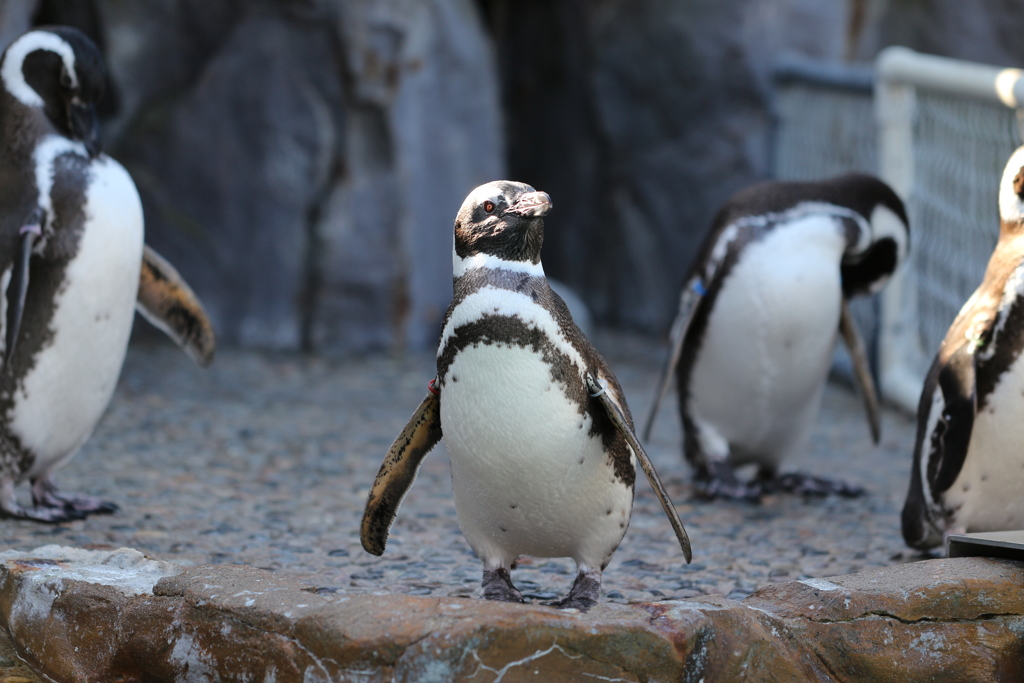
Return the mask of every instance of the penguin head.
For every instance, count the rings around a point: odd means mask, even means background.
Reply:
[[[1019,228],[1024,225],[1024,146],[1020,146],[1011,156],[1006,164],[1000,184],[999,193],[999,206],[1001,222],[1004,227]]]
[[[100,53],[92,41],[79,31],[66,27],[46,27],[35,29],[19,37],[8,47],[0,61],[0,75],[4,88],[25,107],[42,110],[55,128],[64,136],[83,143],[91,156],[95,157],[100,152],[100,139],[95,106],[104,93],[105,70]]]
[[[864,218],[869,230],[861,234],[855,246],[848,248],[841,262],[841,270],[844,295],[848,297],[859,295],[878,293],[908,255],[910,238],[909,221],[904,203],[890,186],[876,177],[862,174],[850,174],[831,180],[834,187],[829,191],[836,192],[835,202],[851,209]]]
[[[533,187],[522,183],[509,181],[495,181],[478,187],[467,196],[456,217],[454,235],[456,257],[462,259],[478,255],[492,256],[507,261],[539,264],[543,239],[543,218],[553,206],[547,193],[535,191]]]

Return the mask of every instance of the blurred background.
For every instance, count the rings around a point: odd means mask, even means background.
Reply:
[[[431,348],[451,294],[451,228],[456,209],[473,186],[499,177],[523,181],[550,193],[555,207],[546,224],[545,270],[580,294],[599,325],[657,335],[668,329],[687,267],[716,209],[729,194],[756,180],[789,173],[780,122],[787,101],[779,98],[805,61],[838,68],[852,108],[865,101],[870,136],[871,59],[886,45],[901,44],[926,52],[1007,66],[1024,64],[1024,3],[1013,0],[568,0],[0,0],[1,46],[34,25],[57,23],[79,27],[101,45],[111,76],[103,109],[105,149],[129,169],[144,200],[148,242],[176,265],[206,303],[225,345],[328,353]],[[853,146],[869,155],[845,165],[872,171],[874,140]]]

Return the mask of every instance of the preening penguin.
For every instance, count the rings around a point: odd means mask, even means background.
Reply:
[[[859,495],[860,488],[799,474],[778,475],[781,462],[804,445],[818,411],[838,332],[850,348],[867,409],[873,438],[879,440],[877,400],[862,341],[846,303],[851,296],[878,292],[908,253],[909,231],[905,208],[895,193],[879,179],[863,175],[848,175],[820,182],[765,182],[733,195],[718,213],[684,285],[670,340],[670,350],[643,436],[647,439],[662,395],[675,375],[684,434],[684,453],[695,470],[695,486],[703,496],[757,499],[766,491],[783,490],[807,494]],[[735,476],[734,467],[755,464],[759,472],[753,481],[743,482]]]
[[[105,70],[97,48],[80,32],[61,26],[36,29],[14,40],[0,59],[0,242],[0,322],[3,326],[3,367],[0,373],[0,512],[8,516],[51,522],[79,519],[90,513],[113,512],[117,506],[90,496],[59,492],[51,473],[74,455],[88,438],[110,400],[122,366],[136,306],[165,329],[204,365],[213,357],[214,333],[197,299],[175,270],[144,245],[142,208],[136,188],[124,168],[101,152],[94,104],[101,98]],[[34,506],[24,507],[16,502],[15,483],[30,479]]]
[[[548,285],[540,260],[544,217],[552,207],[548,195],[521,183],[497,181],[476,188],[467,197],[456,217],[454,241],[454,298],[445,316],[437,357],[437,377],[429,393],[387,455],[369,495],[361,529],[362,546],[370,553],[382,555],[392,521],[424,455],[444,436],[450,457],[456,510],[463,534],[484,565],[483,595],[489,599],[524,602],[510,580],[510,571],[518,556],[572,557],[579,572],[569,595],[556,606],[587,609],[598,600],[602,572],[626,532],[634,495],[635,461],[639,461],[667,513],[688,563],[690,559],[689,541],[676,513],[636,437],[622,390],[602,358],[574,324],[565,303]]]
[[[917,434],[909,490],[902,513],[902,532],[907,545],[923,550],[942,544],[946,534],[1020,529],[1024,527],[1024,360],[1020,355],[1024,345],[1024,146],[1014,151],[1005,168],[997,194],[1001,221],[999,240],[988,263],[982,283],[964,305],[947,332],[926,378],[918,410]]]

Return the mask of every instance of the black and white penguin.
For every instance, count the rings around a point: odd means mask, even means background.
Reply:
[[[946,534],[1024,529],[1024,362],[1021,352],[1024,348],[1024,146],[1014,151],[1005,168],[997,194],[1001,223],[998,242],[988,263],[982,283],[964,305],[947,332],[926,378],[918,410],[917,435],[908,493],[902,513],[902,533],[909,547],[925,550],[942,544]]]
[[[720,209],[684,285],[671,335],[670,351],[643,435],[648,438],[660,398],[675,374],[683,426],[685,456],[695,469],[694,483],[701,496],[757,500],[765,492],[779,490],[808,494],[859,495],[859,487],[798,474],[778,474],[781,463],[804,445],[818,411],[838,332],[847,341],[862,388],[874,440],[878,440],[878,404],[862,341],[846,303],[851,296],[878,292],[908,253],[909,227],[903,203],[887,185],[873,176],[849,175],[818,182],[764,182],[738,192]],[[748,482],[737,479],[734,469],[749,463],[759,468],[756,478]]]
[[[599,598],[601,575],[625,533],[631,515],[637,459],[657,492],[689,562],[689,541],[675,511],[633,433],[632,420],[620,386],[600,355],[575,325],[563,300],[549,288],[540,260],[544,217],[552,207],[548,195],[522,183],[499,181],[480,186],[469,194],[456,217],[454,234],[454,298],[445,316],[437,357],[437,375],[430,392],[390,450],[370,492],[362,527],[362,544],[369,553],[381,554],[401,498],[411,484],[422,457],[444,436],[450,458],[456,510],[462,532],[484,565],[483,594],[486,599],[524,602],[510,580],[510,570],[519,556],[574,558],[579,570],[570,594],[556,606],[589,609]]]
[[[12,43],[0,59],[0,283],[0,322],[3,326],[3,366],[0,375],[0,514],[52,523],[81,518],[90,513],[116,511],[116,505],[91,496],[59,492],[51,473],[74,456],[90,435],[109,402],[122,365],[136,307],[174,337],[202,364],[210,361],[215,345],[213,331],[197,299],[170,265],[144,245],[142,208],[134,183],[121,165],[101,152],[94,106],[101,96],[105,70],[98,49],[79,31],[62,27],[45,27],[26,33]],[[16,500],[15,485],[27,478],[31,483],[33,506],[23,507]]]

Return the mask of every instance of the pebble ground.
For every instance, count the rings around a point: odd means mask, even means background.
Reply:
[[[171,345],[147,343],[132,346],[115,398],[91,440],[57,477],[63,488],[100,495],[122,506],[119,513],[55,526],[0,519],[0,546],[24,550],[51,543],[100,549],[127,546],[182,564],[246,564],[292,575],[330,592],[478,596],[481,566],[459,532],[452,499],[448,462],[443,446],[430,453],[402,506],[383,558],[362,551],[357,532],[368,489],[391,442],[422,398],[435,369],[429,353],[332,359],[223,350],[209,370],[201,370]],[[873,447],[859,400],[848,388],[829,384],[823,408],[805,453],[787,467],[848,480],[869,489],[863,499],[802,499],[787,495],[768,496],[760,505],[693,500],[673,395],[667,398],[648,449],[691,537],[694,563],[686,566],[668,523],[646,481],[640,474],[630,530],[604,575],[605,599],[621,603],[714,594],[740,598],[769,582],[843,574],[916,559],[899,538],[899,512],[907,483],[914,437],[912,420],[892,411],[884,413],[882,444]],[[663,350],[657,343],[631,336],[602,334],[593,339],[619,377],[638,422],[648,408]],[[568,590],[575,572],[570,559],[525,559],[512,578],[534,602],[556,598]]]

